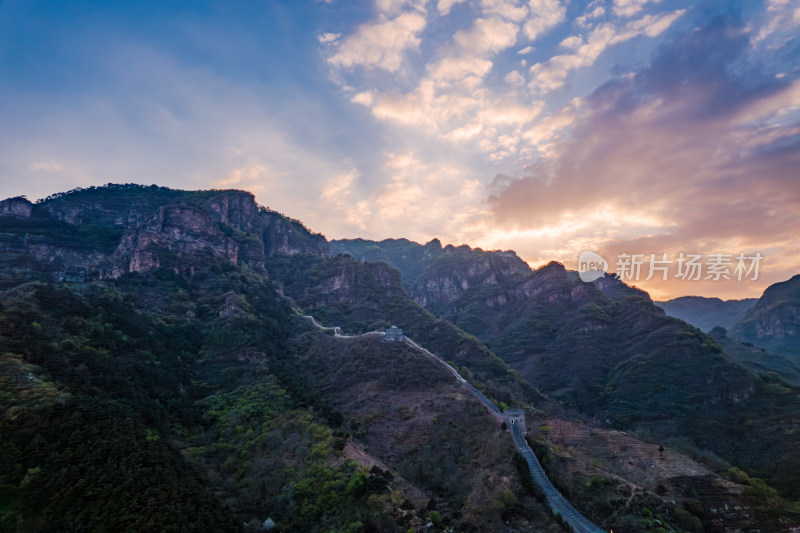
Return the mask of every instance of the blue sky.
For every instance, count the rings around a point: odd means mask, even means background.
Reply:
[[[299,219],[330,238],[350,237],[432,239],[493,249],[514,249],[534,266],[555,258],[573,269],[580,250],[592,249],[611,259],[621,253],[763,253],[761,278],[751,282],[639,283],[658,297],[692,293],[732,297],[756,295],[766,285],[800,271],[800,42],[800,1],[790,0],[692,2],[677,0],[330,0],[237,2],[51,2],[0,0],[0,197],[24,194],[33,199],[70,188],[116,182],[152,183],[185,189],[240,188],[252,191],[260,203]]]

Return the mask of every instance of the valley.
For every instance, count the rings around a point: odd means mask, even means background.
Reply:
[[[154,531],[175,529],[233,531],[569,531],[784,531],[798,524],[800,399],[796,365],[785,355],[761,351],[715,329],[710,335],[665,313],[645,294],[610,275],[588,284],[556,262],[533,270],[515,254],[407,241],[329,241],[296,221],[260,206],[244,191],[184,191],[133,185],[111,185],[59,194],[34,204],[18,197],[0,202],[0,405],[0,530],[100,529]],[[381,342],[381,333],[394,324],[403,330],[407,342]],[[791,339],[791,311],[777,311],[784,325],[770,330]],[[525,413],[527,436],[507,416],[513,408]]]

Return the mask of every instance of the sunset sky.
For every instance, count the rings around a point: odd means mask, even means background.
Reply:
[[[632,281],[658,298],[695,294],[728,298],[757,297],[766,286],[800,271],[800,0],[723,0],[704,2],[661,0],[310,0],[113,2],[0,0],[0,198],[24,194],[32,200],[74,187],[129,182],[188,189],[239,188],[254,192],[258,202],[298,219],[329,238],[409,238],[516,251],[534,267],[555,259],[576,270],[580,251],[598,251],[613,267],[620,253],[677,257],[681,254],[762,254],[758,280],[677,281],[675,265],[667,281]]]

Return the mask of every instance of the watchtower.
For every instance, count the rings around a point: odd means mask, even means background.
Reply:
[[[393,325],[385,331],[384,335],[382,339],[383,342],[401,342],[404,340],[404,336],[402,330]]]
[[[503,412],[508,425],[511,426],[515,425],[519,426],[522,434],[526,434],[527,432],[524,411],[520,409],[510,409]]]

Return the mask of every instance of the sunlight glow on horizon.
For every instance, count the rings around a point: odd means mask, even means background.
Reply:
[[[132,182],[186,189],[235,188],[252,191],[260,203],[288,215],[331,238],[407,238],[424,243],[433,238],[488,249],[512,249],[534,266],[557,260],[572,269],[579,252],[592,249],[600,254],[763,251],[763,286],[800,272],[796,230],[800,225],[800,68],[800,21],[792,3],[781,0],[624,2],[620,0],[312,0],[250,4],[146,2],[133,4],[7,0],[0,4],[0,196],[41,197],[82,186]],[[658,295],[681,296],[688,291],[730,297],[751,297],[763,287],[761,278],[752,284],[636,283]]]

